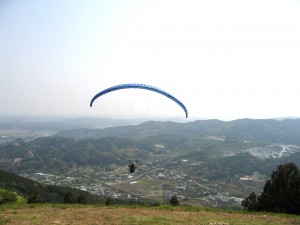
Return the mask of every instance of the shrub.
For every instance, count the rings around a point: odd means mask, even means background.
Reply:
[[[77,200],[77,203],[80,204],[86,204],[87,202],[85,196],[80,194]]]
[[[17,201],[17,197],[18,197],[17,193],[9,191],[2,189],[0,189],[0,204],[2,204],[10,202],[15,202]]]
[[[170,204],[174,206],[178,206],[179,204],[179,203],[178,199],[176,195],[173,195],[170,200]]]
[[[73,204],[74,204],[78,201],[76,201],[75,197],[74,197],[72,192],[68,192],[65,196],[64,199],[64,203]]]

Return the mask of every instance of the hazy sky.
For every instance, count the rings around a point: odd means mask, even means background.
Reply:
[[[166,115],[184,117],[184,112],[176,104],[165,97],[148,91],[118,91],[97,102],[91,109],[89,103],[92,97],[101,90],[122,83],[144,83],[158,87],[176,96],[188,108],[190,118],[214,118],[228,120],[242,118],[265,118],[295,116],[300,117],[300,0],[197,0],[193,1],[185,0],[106,1],[42,0],[0,0],[0,114],[33,114],[106,116],[117,112],[117,116],[124,112],[134,115]]]

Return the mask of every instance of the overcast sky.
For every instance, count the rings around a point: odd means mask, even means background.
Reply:
[[[124,83],[144,83],[160,88],[176,96],[188,109],[190,118],[213,118],[227,120],[242,118],[269,118],[295,116],[300,117],[300,0],[208,0],[174,0],[116,1],[34,0],[0,0],[0,115],[10,114],[107,116],[111,115],[122,116],[124,112],[136,116],[155,115],[184,117],[184,112],[178,105],[165,97],[145,90],[118,91],[96,102],[94,107],[89,107],[90,99],[100,91],[108,87]]]

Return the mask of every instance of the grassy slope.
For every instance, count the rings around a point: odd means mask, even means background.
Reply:
[[[0,224],[41,224],[45,225],[50,224],[134,224],[199,224],[222,225],[257,225],[272,224],[277,225],[292,224],[290,225],[300,224],[300,216],[263,213],[247,213],[243,212],[214,210],[195,207],[172,207],[168,206],[150,207],[132,206],[128,207],[122,206],[93,206],[89,205],[85,206],[77,205],[53,205],[55,204],[33,205],[22,204],[20,205],[13,204],[11,205],[4,205],[0,206]]]

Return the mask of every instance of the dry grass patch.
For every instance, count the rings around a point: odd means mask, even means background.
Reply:
[[[267,215],[223,212],[201,211],[197,212],[181,210],[180,207],[172,210],[146,207],[94,207],[90,206],[78,208],[62,208],[47,206],[37,206],[39,207],[20,209],[6,209],[0,212],[0,224],[16,224],[21,225],[30,224],[41,224],[45,225],[52,224],[61,224],[65,225],[69,224],[80,225],[84,224],[88,225],[115,224],[141,224],[145,225],[150,224],[194,224],[217,225],[262,225],[266,224],[283,225],[288,224],[293,225],[300,224],[300,217],[294,216],[280,216],[269,214]]]

